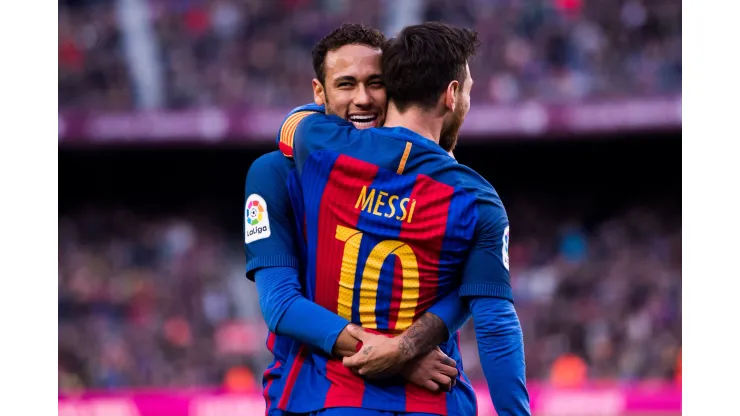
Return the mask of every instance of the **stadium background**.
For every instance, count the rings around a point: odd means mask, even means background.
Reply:
[[[426,20],[441,20],[478,29],[485,45],[470,69],[477,86],[455,158],[482,173],[499,191],[510,215],[512,280],[523,329],[535,415],[680,415],[681,351],[681,3],[673,0],[400,0],[396,1],[294,0],[66,0],[59,3],[59,413],[96,412],[100,414],[196,416],[260,414],[259,379],[270,356],[264,347],[265,331],[253,286],[243,277],[242,222],[244,177],[253,159],[272,149],[279,120],[291,107],[310,100],[310,49],[320,37],[344,21],[368,22],[390,34],[402,26]],[[470,378],[484,384],[471,327],[462,330],[464,364]],[[483,396],[481,415],[489,412]]]

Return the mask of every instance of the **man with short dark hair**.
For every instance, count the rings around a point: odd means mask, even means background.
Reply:
[[[247,260],[247,277],[256,280],[261,308],[270,332],[266,345],[276,358],[264,374],[263,384],[268,415],[280,415],[291,404],[294,408],[300,400],[291,397],[291,391],[311,392],[319,383],[291,378],[292,370],[303,365],[290,359],[291,349],[311,347],[319,360],[356,354],[358,341],[350,332],[372,340],[376,335],[366,334],[347,317],[340,316],[306,299],[306,294],[313,294],[314,287],[304,287],[300,274],[305,243],[296,220],[302,218],[302,201],[291,197],[290,189],[295,184],[294,163],[279,152],[273,152],[257,159],[250,168],[246,184],[244,229]],[[385,115],[387,101],[380,69],[381,48],[385,45],[385,37],[375,29],[365,25],[345,24],[332,32],[319,42],[313,52],[313,61],[316,77],[312,83],[315,103],[326,107],[326,112],[350,121],[359,129],[382,125]],[[458,372],[455,361],[435,348],[416,352],[413,359],[407,360],[400,372],[406,380],[432,392],[450,390],[455,383]],[[406,335],[421,336],[434,342],[434,346],[448,339],[468,317],[467,307],[452,293],[438,302],[407,330]],[[286,129],[300,120],[288,119]],[[292,149],[284,144],[281,149],[288,152]]]
[[[297,108],[278,133],[282,148],[289,148],[300,176],[295,192],[301,198],[307,246],[306,287],[315,289],[310,296],[319,304],[369,328],[386,333],[407,329],[431,304],[458,290],[472,310],[480,356],[492,399],[499,415],[530,415],[526,385],[522,333],[514,306],[509,274],[509,222],[501,200],[491,185],[473,170],[459,164],[448,154],[456,144],[459,130],[470,107],[470,93],[473,83],[468,64],[478,44],[476,32],[440,23],[427,23],[404,28],[384,49],[381,63],[389,104],[384,127],[360,130],[342,118],[315,112],[311,105]],[[318,399],[296,411],[310,411],[323,415],[354,415],[357,407],[400,413],[414,411],[440,415],[469,414],[459,406],[466,401],[460,383],[439,402],[420,400],[409,386],[400,386],[395,395],[388,395],[388,386],[360,381],[359,377],[392,373],[416,353],[434,348],[429,341],[419,337],[371,338],[357,332],[363,343],[361,350],[338,366],[332,360],[317,362],[309,351],[296,351],[294,360],[312,363],[299,369],[297,377],[307,379],[322,377],[356,388],[330,402]],[[453,338],[439,347],[448,355],[457,359],[457,339]]]

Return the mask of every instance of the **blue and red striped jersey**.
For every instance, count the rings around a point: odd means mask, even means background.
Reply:
[[[289,116],[279,136],[282,152],[295,158],[299,173],[306,242],[306,295],[309,299],[365,328],[392,335],[401,332],[438,300],[458,288],[467,295],[511,298],[508,270],[508,246],[503,243],[508,231],[508,221],[500,200],[490,184],[470,169],[459,164],[434,142],[403,128],[354,129],[353,125],[338,117],[297,111]],[[415,412],[457,415],[475,414],[475,395],[462,369],[457,336],[439,346],[445,353],[460,363],[460,379],[451,392],[436,394],[398,380],[380,382],[365,380],[347,370],[340,361],[294,343],[286,364],[288,375],[281,378],[284,409],[294,412],[309,412],[332,407],[358,407],[398,412]]]

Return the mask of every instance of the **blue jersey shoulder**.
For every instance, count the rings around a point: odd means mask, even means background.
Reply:
[[[500,196],[492,185],[487,180],[474,170],[466,165],[456,164],[456,168],[459,172],[460,180],[460,186],[462,187],[475,196],[477,200],[482,201],[503,207]]]
[[[460,172],[459,176],[461,181],[460,186],[475,198],[479,219],[497,227],[503,227],[508,225],[508,217],[502,201],[499,195],[493,186],[484,178],[474,170],[464,165],[458,164],[456,169]]]
[[[283,184],[287,180],[289,173],[295,168],[295,164],[292,159],[284,157],[281,151],[277,150],[262,155],[254,160],[249,170],[249,176],[256,180],[268,180],[275,179],[276,175],[283,180]]]
[[[506,214],[500,196],[492,185],[483,177],[470,167],[459,163],[437,144],[428,139],[423,138],[405,129],[398,131],[392,131],[396,129],[385,131],[382,134],[401,139],[409,140],[413,143],[406,164],[406,173],[426,174],[436,180],[464,191],[475,199],[479,207],[483,206],[487,207],[487,214],[505,218]]]

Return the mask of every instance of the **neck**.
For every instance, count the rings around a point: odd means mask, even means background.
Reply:
[[[412,131],[438,144],[439,144],[440,137],[443,124],[443,117],[436,115],[434,111],[426,111],[414,106],[407,108],[402,114],[398,109],[391,101],[388,105],[387,114],[384,127],[403,127]]]

